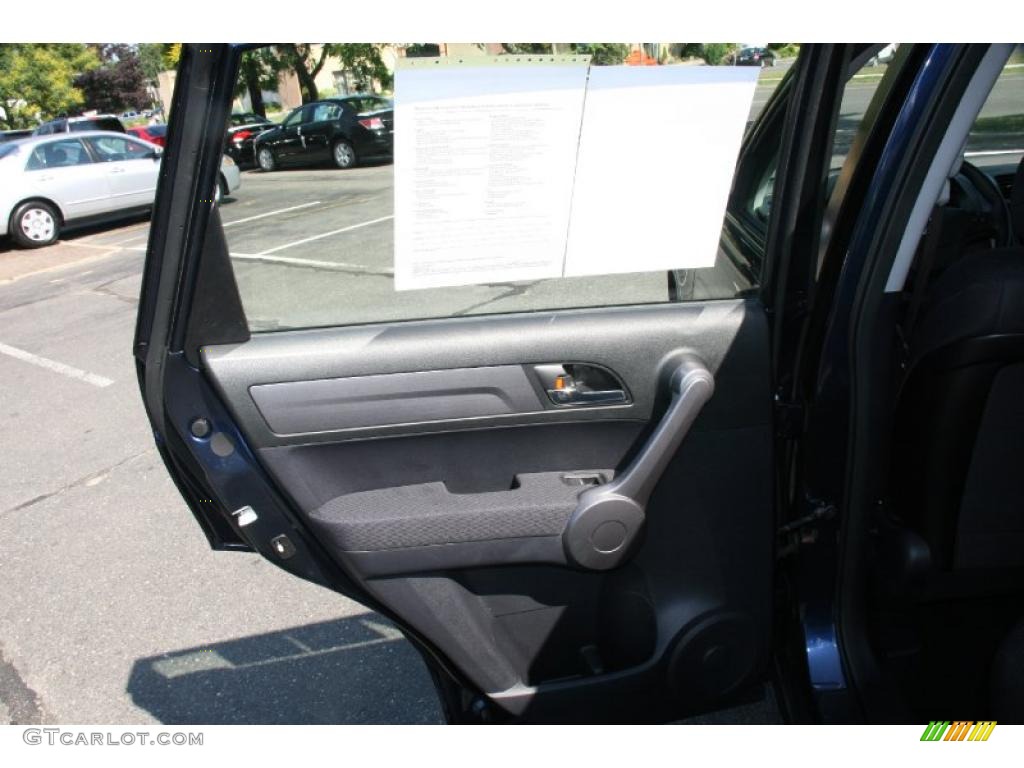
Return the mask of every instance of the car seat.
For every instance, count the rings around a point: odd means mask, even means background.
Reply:
[[[893,493],[899,515],[928,545],[932,567],[942,572],[994,568],[1024,568],[1024,402],[1024,247],[1019,239],[1024,232],[1024,160],[1018,167],[1012,188],[1011,217],[1017,245],[968,254],[945,269],[925,291],[918,319],[907,333],[907,367],[897,404]]]

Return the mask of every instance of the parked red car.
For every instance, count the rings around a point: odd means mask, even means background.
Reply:
[[[158,125],[151,125],[128,128],[127,133],[154,144],[161,146],[166,146],[167,124],[160,124]]]

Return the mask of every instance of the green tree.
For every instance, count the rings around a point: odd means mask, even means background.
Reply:
[[[357,82],[366,88],[375,80],[380,82],[383,87],[390,87],[392,78],[381,57],[379,44],[357,43],[352,44],[326,43],[319,46],[311,43],[295,43],[276,46],[281,59],[294,71],[298,79],[304,103],[317,100],[320,95],[315,81],[328,59],[333,57],[340,60],[342,70],[351,73]]]
[[[436,57],[440,55],[440,49],[438,44],[434,43],[413,43],[405,46],[404,54],[406,58],[429,57]]]
[[[699,56],[709,65],[719,65],[724,63],[729,55],[736,49],[737,45],[733,43],[712,43],[708,44],[702,44]]]
[[[677,43],[673,45],[675,55],[681,58],[701,58],[707,65],[718,65],[726,63],[730,56],[739,46],[735,43],[707,43],[703,44],[687,43]]]
[[[561,54],[566,53],[589,54],[592,58],[592,63],[596,65],[611,65],[622,64],[629,52],[629,46],[621,43],[571,43],[567,44],[559,43],[502,43],[503,47],[508,54],[532,55],[557,53]]]
[[[618,65],[623,63],[629,53],[629,45],[617,43],[575,43],[570,45],[574,53],[591,55],[593,65]]]
[[[553,50],[553,43],[501,43],[506,52],[510,54],[551,54]]]
[[[156,88],[158,77],[161,72],[175,69],[180,55],[181,44],[163,43],[142,43],[137,46],[139,62],[146,80]]]
[[[72,83],[77,76],[99,66],[99,59],[95,51],[83,44],[30,44],[14,43],[0,45],[0,122],[5,128],[21,128],[34,126],[39,119],[48,119],[75,111],[84,104],[84,94]]]
[[[252,111],[264,117],[266,116],[266,109],[262,95],[263,90],[276,90],[280,73],[288,66],[269,48],[258,48],[243,53],[239,68],[239,75],[235,93],[236,98],[247,94],[250,100]]]
[[[151,99],[146,87],[146,79],[136,47],[125,44],[93,44],[93,48],[101,62],[100,66],[80,74],[74,79],[73,84],[82,91],[87,105],[101,112],[117,112],[127,109],[139,109],[150,103]]]

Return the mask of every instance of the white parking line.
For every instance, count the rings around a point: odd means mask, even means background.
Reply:
[[[228,222],[223,224],[224,228],[248,222],[279,214],[312,206],[319,205],[321,201],[314,201],[282,209],[276,210],[245,218]]]
[[[264,256],[303,244],[329,237],[393,219],[394,215],[390,215],[317,235],[275,247],[261,252],[256,255]]]
[[[343,262],[336,262],[308,259],[289,257],[271,256],[260,254],[250,254],[230,253],[231,258],[240,261],[249,261],[263,263],[313,267],[340,270],[363,270],[367,269],[366,265]],[[383,270],[387,274],[393,274],[392,270]]]
[[[975,157],[1011,155],[1016,155],[1024,152],[1024,148],[1020,149],[998,150],[971,151],[965,152],[964,156],[968,158]]]
[[[5,344],[0,342],[0,352],[14,358],[96,386],[101,388],[106,387],[114,383],[111,379],[76,368]]]
[[[73,240],[60,240],[59,243],[63,245],[85,248],[96,250],[113,251],[119,250],[121,246],[110,244],[112,245],[101,245],[93,243]]]

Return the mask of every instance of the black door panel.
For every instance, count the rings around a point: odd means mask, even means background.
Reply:
[[[760,401],[766,397],[766,372],[756,367],[722,365],[727,355],[744,358],[768,355],[753,326],[760,325],[757,302],[724,301],[444,320],[259,334],[243,344],[203,347],[203,363],[257,448],[464,429],[618,419],[648,421],[666,390],[659,388],[671,353],[695,351],[716,377],[716,394],[704,409],[714,424],[743,426],[766,416],[761,402],[749,396],[757,391]],[[621,379],[633,398],[630,403],[584,408],[542,408],[531,412],[459,417],[412,424],[383,424],[345,429],[321,428],[304,433],[276,434],[260,412],[250,389],[285,382],[309,382],[343,378],[499,366],[520,366],[580,362],[603,366]]]
[[[614,691],[614,710],[649,719],[707,708],[757,679],[769,644],[772,572],[771,411],[765,317],[757,301],[721,301],[696,304],[590,310],[265,334],[242,344],[203,348],[203,364],[265,469],[342,569],[437,648],[502,709],[519,719],[568,719],[565,702]],[[715,376],[715,389],[647,503],[644,530],[622,567],[599,573],[569,566],[562,534],[580,493],[596,482],[609,482],[632,461],[666,410],[670,398],[665,373],[682,352],[698,356]],[[629,403],[575,408],[554,406],[530,378],[533,365],[583,361],[613,373],[631,395]],[[386,405],[399,397],[398,414]],[[596,717],[589,704],[582,719]]]

